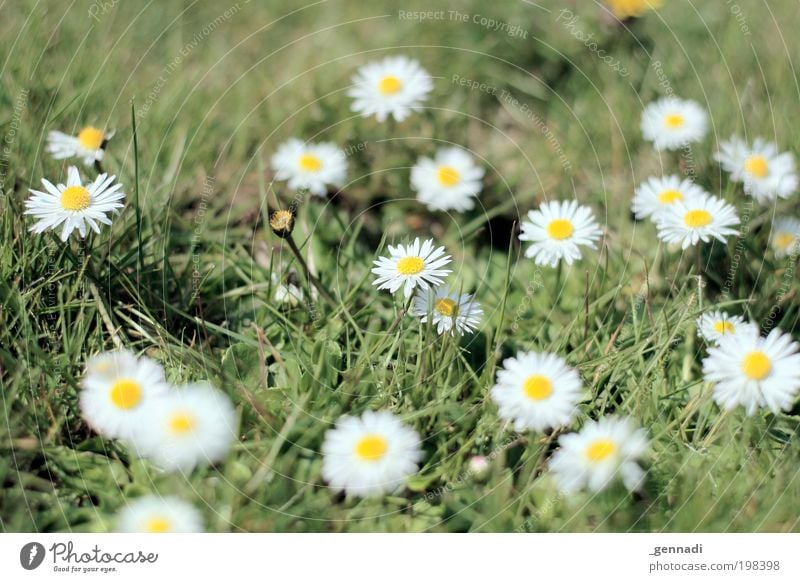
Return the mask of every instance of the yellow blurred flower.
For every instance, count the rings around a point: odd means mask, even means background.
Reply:
[[[605,0],[606,3],[618,19],[622,20],[633,17],[640,17],[649,10],[655,9],[661,6],[663,0]]]

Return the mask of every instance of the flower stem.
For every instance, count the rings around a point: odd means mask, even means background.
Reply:
[[[337,307],[338,303],[317,278],[312,274],[299,249],[293,240],[290,236],[285,239],[305,274],[308,284],[314,286],[319,292],[333,307]]]

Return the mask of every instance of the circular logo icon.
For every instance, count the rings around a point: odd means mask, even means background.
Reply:
[[[23,568],[27,570],[33,570],[40,566],[45,557],[45,549],[43,545],[37,542],[30,542],[23,546],[20,552],[20,562]]]

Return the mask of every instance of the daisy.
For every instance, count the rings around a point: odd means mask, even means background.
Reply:
[[[476,165],[472,156],[458,148],[444,148],[437,151],[434,159],[421,157],[411,171],[411,186],[417,193],[417,199],[431,210],[452,210],[463,212],[474,208],[474,198],[481,191],[484,169]]]
[[[296,138],[292,138],[279,146],[277,151],[270,161],[277,180],[288,181],[288,186],[295,190],[307,190],[317,196],[324,197],[328,191],[328,186],[339,188],[345,183],[347,169],[346,154],[333,143],[324,143],[308,144]]]
[[[651,218],[656,222],[661,218],[668,208],[677,202],[690,200],[708,193],[688,179],[683,179],[676,175],[662,177],[652,177],[636,188],[633,203],[633,211],[637,219]]]
[[[475,455],[470,458],[468,462],[468,471],[472,476],[480,478],[485,477],[489,471],[491,466],[490,461],[486,456],[480,455]]]
[[[472,294],[465,294],[451,293],[447,287],[442,287],[435,289],[418,289],[411,308],[411,314],[421,318],[421,322],[427,323],[430,316],[437,329],[439,335],[449,332],[451,335],[472,333],[479,324],[483,311],[479,303],[474,300]]]
[[[569,265],[583,257],[579,246],[596,247],[595,241],[600,238],[602,233],[590,208],[578,205],[577,201],[563,202],[550,201],[541,205],[539,209],[528,213],[529,222],[522,222],[520,240],[534,242],[526,249],[525,256],[534,258],[537,265],[548,265],[554,268],[562,258]]]
[[[289,304],[290,306],[295,307],[304,301],[304,294],[302,289],[291,283],[284,284],[278,284],[275,289],[274,296],[275,300],[279,303]]]
[[[678,202],[669,207],[656,224],[658,229],[658,236],[664,241],[670,243],[681,242],[683,250],[696,244],[700,241],[707,243],[712,237],[724,243],[726,236],[738,234],[736,230],[731,227],[739,224],[739,219],[734,208],[723,200],[709,195],[704,195],[684,201]]]
[[[787,334],[782,333],[779,329],[775,329],[765,338],[755,334],[736,334],[722,338],[718,346],[709,349],[707,358],[703,359],[703,370],[706,381],[714,383],[714,399],[722,407],[729,410],[739,405],[744,407],[747,415],[753,415],[759,407],[767,407],[774,413],[791,408],[800,388],[800,346]]]
[[[124,533],[199,533],[204,531],[202,519],[199,513],[192,505],[181,499],[173,496],[163,497],[150,495],[133,500],[121,511],[118,517],[118,531]]]
[[[783,218],[776,221],[772,230],[771,243],[773,249],[776,257],[780,258],[800,252],[800,220],[792,218]]]
[[[171,391],[147,408],[148,417],[134,436],[133,444],[140,455],[152,459],[154,463],[165,470],[187,472],[202,463],[214,463],[222,460],[237,437],[235,409],[228,396],[208,384],[202,383],[188,385]]]
[[[366,118],[374,114],[379,122],[385,121],[390,114],[398,122],[404,120],[413,111],[420,111],[423,102],[433,87],[432,77],[415,61],[403,56],[395,57],[387,57],[378,62],[371,62],[361,67],[352,80],[353,86],[348,91],[348,95],[354,99],[350,109]]]
[[[169,388],[165,378],[163,369],[154,361],[146,357],[137,358],[129,351],[104,352],[89,359],[86,365],[85,376],[81,382],[80,405],[82,416],[89,426],[98,433],[110,438],[129,438],[140,424],[146,420],[146,405],[162,396]]]
[[[341,417],[334,428],[326,432],[322,449],[323,458],[322,475],[334,490],[343,490],[349,495],[365,497],[394,491],[402,485],[408,477],[418,470],[417,464],[422,456],[420,438],[414,430],[404,425],[395,415],[387,411],[367,411],[359,418],[348,416]]]
[[[505,420],[513,421],[515,430],[520,431],[528,429],[540,432],[548,429],[569,425],[577,413],[577,403],[581,398],[582,382],[576,369],[568,365],[564,359],[552,353],[522,352],[503,361],[503,368],[498,371],[496,384],[491,390],[491,397],[499,408],[499,416]]]
[[[605,0],[605,2],[613,12],[614,16],[620,20],[624,20],[630,18],[637,18],[643,16],[647,11],[655,9],[661,6],[662,0]]]
[[[751,148],[737,136],[733,136],[728,141],[720,143],[720,150],[714,157],[726,171],[731,172],[731,179],[737,182],[743,182],[745,192],[753,197],[761,203],[767,203],[779,198],[787,198],[798,189],[798,179],[794,157],[790,152],[779,153],[777,145],[758,137]]]
[[[684,100],[674,97],[664,97],[658,101],[648,104],[642,113],[641,124],[644,139],[653,143],[656,150],[676,150],[690,143],[700,141],[706,136],[708,122],[707,113],[696,101]]]
[[[271,273],[271,279],[274,290],[274,300],[279,303],[288,304],[293,307],[295,307],[304,301],[304,293],[302,289],[293,283],[289,282],[285,284],[281,283],[279,278],[276,273]]]
[[[113,136],[113,132],[107,133],[95,127],[87,126],[78,133],[77,137],[69,135],[59,131],[49,131],[47,139],[46,150],[57,160],[75,157],[81,158],[85,165],[90,166],[96,161],[102,161],[104,154],[104,147],[108,140]]]
[[[559,438],[560,448],[554,453],[549,466],[562,492],[569,494],[587,487],[592,491],[597,492],[605,488],[619,475],[628,491],[637,491],[643,482],[645,474],[636,461],[644,455],[648,447],[648,438],[645,430],[637,427],[631,417],[602,417],[599,421],[588,421],[579,432],[564,435]]]
[[[726,312],[718,311],[703,314],[695,321],[698,328],[698,335],[706,340],[707,342],[716,344],[725,336],[729,336],[739,334],[753,334],[758,335],[758,329],[754,324],[747,322],[742,316],[730,316]]]
[[[69,166],[67,184],[54,185],[46,179],[41,179],[46,192],[30,189],[32,196],[25,202],[26,210],[24,214],[34,216],[38,220],[29,230],[38,234],[50,229],[55,230],[62,225],[60,239],[65,242],[72,232],[77,229],[81,237],[85,238],[88,224],[95,233],[101,232],[98,223],[111,225],[111,221],[106,215],[111,212],[116,212],[124,205],[120,202],[125,196],[120,190],[123,186],[118,183],[112,186],[115,176],[100,175],[90,184],[83,186],[77,168]]]
[[[445,254],[445,247],[439,247],[434,249],[432,240],[427,240],[420,246],[420,241],[417,237],[412,244],[392,246],[388,244],[389,257],[381,257],[374,262],[375,267],[371,272],[379,277],[372,283],[380,289],[388,289],[392,294],[402,287],[404,295],[407,299],[416,287],[426,290],[431,286],[435,287],[442,284],[442,278],[449,274],[451,270],[441,268],[452,261],[450,256]]]

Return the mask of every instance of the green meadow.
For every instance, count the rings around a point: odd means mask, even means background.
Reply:
[[[798,214],[798,195],[767,205],[756,204],[712,159],[718,143],[732,135],[775,141],[781,150],[799,152],[796,9],[794,2],[674,2],[620,24],[597,1],[461,2],[456,14],[446,2],[331,1],[39,2],[23,0],[0,8],[0,400],[0,531],[110,532],[125,501],[148,494],[177,495],[200,509],[208,532],[627,532],[631,531],[786,532],[800,530],[800,402],[781,414],[721,410],[701,372],[707,346],[697,333],[696,318],[712,306],[799,337],[797,255],[779,259],[769,250],[772,219]],[[166,473],[86,426],[77,401],[87,357],[123,346],[162,363],[171,382],[209,381],[230,396],[237,410],[238,437],[224,461],[183,474]],[[650,437],[643,489],[631,494],[620,483],[599,493],[561,494],[547,466],[561,433],[514,432],[488,395],[503,360],[521,351],[554,351],[579,370],[585,393],[575,425],[611,414],[632,416]],[[114,131],[101,166],[124,185],[125,207],[101,233],[62,242],[54,231],[34,235],[23,203],[43,179],[64,183],[68,164],[93,180],[97,171],[76,160],[56,161],[44,150],[48,130],[75,134],[86,124]],[[321,476],[323,436],[341,416],[368,410],[391,410],[422,437],[423,459],[404,487],[388,495],[359,499],[331,491]],[[416,237],[435,240],[453,257],[451,283],[479,300],[485,313],[475,334],[449,336],[405,313],[403,297],[373,287],[372,261]],[[633,189],[651,175],[680,173],[735,206],[742,223],[737,236],[681,251],[659,241],[653,223],[633,219]],[[398,124],[352,113],[347,90],[356,71],[367,62],[399,53],[420,61],[435,83],[422,111]],[[518,235],[520,220],[546,200],[576,200],[592,208],[604,237],[573,266],[543,267],[526,257]],[[408,176],[417,159],[449,144],[466,147],[486,171],[476,207],[464,213],[431,211],[416,201]],[[279,144],[290,138],[334,142],[347,154],[348,178],[337,195],[315,198],[275,180],[269,161]],[[696,100],[710,113],[709,136],[685,150],[659,153],[641,137],[640,116],[645,104],[668,94]],[[269,227],[270,212],[291,207],[298,210],[292,240],[330,298],[310,286],[294,253]],[[294,304],[275,300],[276,288],[291,282],[305,295]],[[469,471],[469,460],[479,454],[490,461],[485,475]]]

